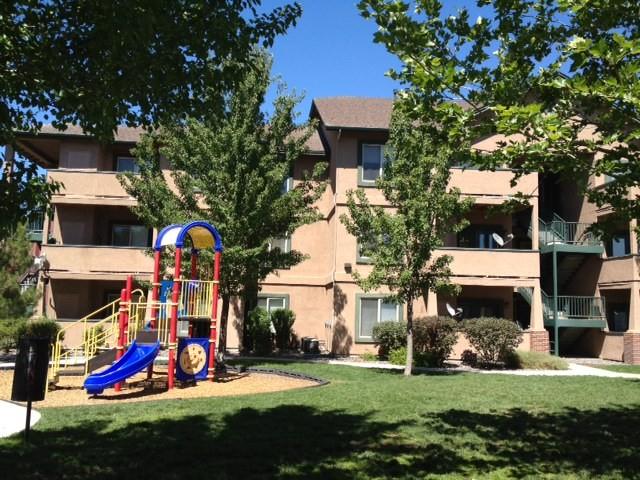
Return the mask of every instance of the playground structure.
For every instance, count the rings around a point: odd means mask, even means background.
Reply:
[[[154,245],[154,270],[149,298],[140,290],[132,290],[133,278],[128,277],[119,299],[104,306],[60,331],[53,348],[50,380],[54,382],[69,368],[84,367],[85,387],[89,393],[100,393],[106,388],[114,386],[118,391],[123,380],[147,368],[150,379],[154,360],[161,349],[168,349],[168,364],[167,385],[169,390],[174,387],[176,378],[183,380],[214,379],[217,331],[217,319],[221,257],[223,249],[221,237],[215,227],[205,221],[194,221],[184,225],[178,224],[170,225],[159,232]],[[213,249],[213,280],[202,280],[198,278],[199,251]],[[175,247],[175,264],[173,279],[162,279],[161,254],[166,247]],[[65,349],[63,343],[64,333],[74,328],[83,330],[81,344]],[[190,274],[187,279],[183,275],[183,252],[190,246]],[[91,374],[93,370],[113,364],[99,373]]]

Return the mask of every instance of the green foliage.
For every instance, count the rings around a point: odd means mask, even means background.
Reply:
[[[292,328],[296,317],[294,312],[289,309],[277,309],[271,312],[270,318],[276,331],[275,337],[276,347],[281,351],[287,350],[290,347],[292,334]]]
[[[545,370],[566,370],[569,368],[569,364],[562,358],[545,353],[530,351],[524,351],[516,350],[507,354],[505,358],[505,366],[510,369],[522,369]]]
[[[34,288],[21,292],[20,280],[29,270],[33,262],[30,252],[30,244],[26,234],[25,225],[19,225],[10,236],[0,241],[0,318],[24,318],[30,316],[38,296],[38,291]]]
[[[21,324],[18,330],[18,336],[26,336],[50,338],[52,342],[56,339],[58,333],[61,329],[60,325],[54,320],[43,318],[38,318],[40,319],[29,320]],[[64,340],[64,333],[61,337],[61,340]]]
[[[246,334],[248,337],[243,344],[249,345],[250,350],[259,355],[267,355],[271,353],[273,348],[273,342],[271,330],[271,321],[269,313],[265,308],[257,307],[247,314]]]
[[[442,246],[446,235],[459,232],[467,225],[463,215],[472,206],[472,199],[462,199],[459,189],[449,187],[450,172],[449,167],[459,146],[432,134],[433,126],[416,120],[406,102],[401,100],[395,102],[391,121],[388,156],[382,177],[376,183],[391,208],[371,205],[363,189],[347,191],[348,215],[344,214],[339,217],[349,233],[358,239],[359,244],[366,247],[364,254],[371,258],[372,267],[369,275],[363,276],[356,270],[351,274],[364,291],[374,290],[384,285],[391,291],[390,299],[407,305],[407,349],[412,355],[413,301],[424,296],[430,291],[455,293],[458,289],[449,282],[451,257],[447,255],[435,255],[435,250]],[[409,356],[405,373],[410,374],[412,361]]]
[[[0,3],[0,93],[0,145],[12,145],[17,132],[36,132],[44,120],[63,130],[70,124],[75,124],[104,141],[110,141],[118,125],[156,127],[162,122],[180,122],[186,116],[206,118],[212,110],[221,111],[228,89],[252,67],[251,56],[257,45],[270,46],[276,37],[295,24],[302,11],[299,3],[287,4],[272,10],[260,8],[263,0],[195,2],[189,0],[108,2],[97,0],[72,0],[61,2],[42,0],[14,0]],[[32,163],[18,160],[6,170],[0,156],[0,240],[29,213],[48,204],[51,195],[59,189],[60,184],[47,182]]]
[[[360,0],[359,7],[362,15],[375,21],[379,26],[373,38],[401,60],[402,67],[389,74],[406,86],[403,96],[416,118],[430,126],[432,135],[456,147],[458,164],[474,164],[490,170],[505,166],[514,168],[514,181],[530,172],[554,173],[578,186],[580,192],[599,207],[611,204],[614,213],[595,226],[608,231],[617,223],[640,217],[640,197],[627,193],[640,183],[640,55],[639,2],[626,0],[607,2],[588,0],[526,0],[522,1],[476,0],[474,6],[460,7],[453,16],[443,2],[429,1],[412,3],[393,0]],[[476,151],[471,146],[473,141],[495,132],[508,138],[494,151]],[[606,176],[613,180],[602,186],[588,178]],[[470,14],[477,7],[482,16]],[[584,135],[592,126],[594,135]]]
[[[464,322],[463,330],[472,347],[478,352],[479,360],[483,363],[489,365],[497,363],[501,361],[505,361],[507,355],[513,352],[522,340],[522,331],[515,322],[501,318],[486,317],[486,318],[471,319]]]
[[[414,353],[416,356],[416,365],[420,366],[435,367],[442,367],[444,363],[449,357],[457,341],[458,335],[458,322],[450,317],[433,317],[416,318],[414,321]]]
[[[477,353],[469,349],[467,349],[462,352],[461,356],[461,360],[462,364],[474,367],[477,365],[478,361],[478,357]]]
[[[391,364],[396,365],[405,365],[407,360],[407,350],[406,346],[402,346],[404,347],[399,347],[394,349],[389,352],[388,359]]]
[[[402,322],[390,321],[386,321],[376,324],[373,328],[372,337],[379,349],[378,353],[381,356],[387,356],[393,350],[406,346],[406,324]]]
[[[0,351],[6,352],[17,347],[17,343],[19,336],[19,332],[24,330],[25,319],[2,319],[0,322]]]
[[[361,359],[366,362],[374,362],[378,360],[378,356],[377,355],[370,352],[366,352],[361,355]]]
[[[208,220],[215,225],[222,237],[225,249],[221,270],[221,292],[223,303],[221,318],[221,351],[224,347],[229,301],[232,296],[242,295],[245,305],[255,305],[258,283],[275,270],[294,266],[306,258],[304,253],[296,250],[285,252],[269,248],[270,240],[293,233],[299,226],[315,222],[321,217],[314,203],[325,189],[325,182],[321,180],[326,165],[320,162],[286,193],[281,190],[296,162],[306,150],[306,142],[313,132],[314,124],[297,126],[295,109],[300,98],[282,92],[273,102],[273,115],[267,116],[263,111],[264,98],[270,85],[270,58],[260,52],[253,59],[253,69],[226,98],[224,112],[218,115],[214,111],[201,121],[191,118],[178,125],[168,125],[142,138],[135,151],[140,170],[140,175],[127,174],[120,177],[125,190],[138,201],[133,211],[148,225],[157,228],[196,219]],[[200,265],[211,264],[206,251]],[[165,177],[167,166],[171,169],[171,179]],[[172,179],[176,188],[168,184]]]

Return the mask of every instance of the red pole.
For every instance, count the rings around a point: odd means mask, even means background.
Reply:
[[[217,330],[217,312],[219,289],[220,268],[221,260],[221,252],[216,251],[214,259],[214,277],[213,294],[212,309],[210,327],[209,350],[209,357],[207,378],[214,382],[215,376],[215,360],[216,346],[215,346]]]
[[[126,289],[122,289],[121,291],[119,307],[119,314],[118,319],[119,331],[117,344],[116,351],[116,361],[120,359],[124,355],[125,332],[126,293]],[[115,386],[115,391],[118,392],[121,390],[121,384],[117,383]]]
[[[178,304],[181,287],[181,264],[182,248],[178,247],[177,246],[175,254],[175,267],[172,295],[170,330],[168,368],[168,389],[171,390],[174,385],[175,365],[176,357],[175,359],[176,350],[178,310]]]

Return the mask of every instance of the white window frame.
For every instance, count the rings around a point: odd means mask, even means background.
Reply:
[[[270,314],[271,312],[269,304],[270,304],[271,300],[277,300],[282,302],[284,306],[279,308],[289,309],[289,296],[285,294],[258,294],[258,302],[261,300],[266,300],[266,311]]]
[[[285,248],[284,252],[281,249],[281,253],[290,253],[291,251],[291,235],[288,234],[283,237],[278,237],[277,239],[280,240],[284,240]],[[275,239],[273,239],[269,241],[268,247],[268,251],[270,252],[274,250],[273,243]]]

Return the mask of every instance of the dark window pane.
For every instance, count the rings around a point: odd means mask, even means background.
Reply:
[[[381,145],[363,145],[362,150],[362,177],[364,181],[374,181],[380,176],[381,160]]]

